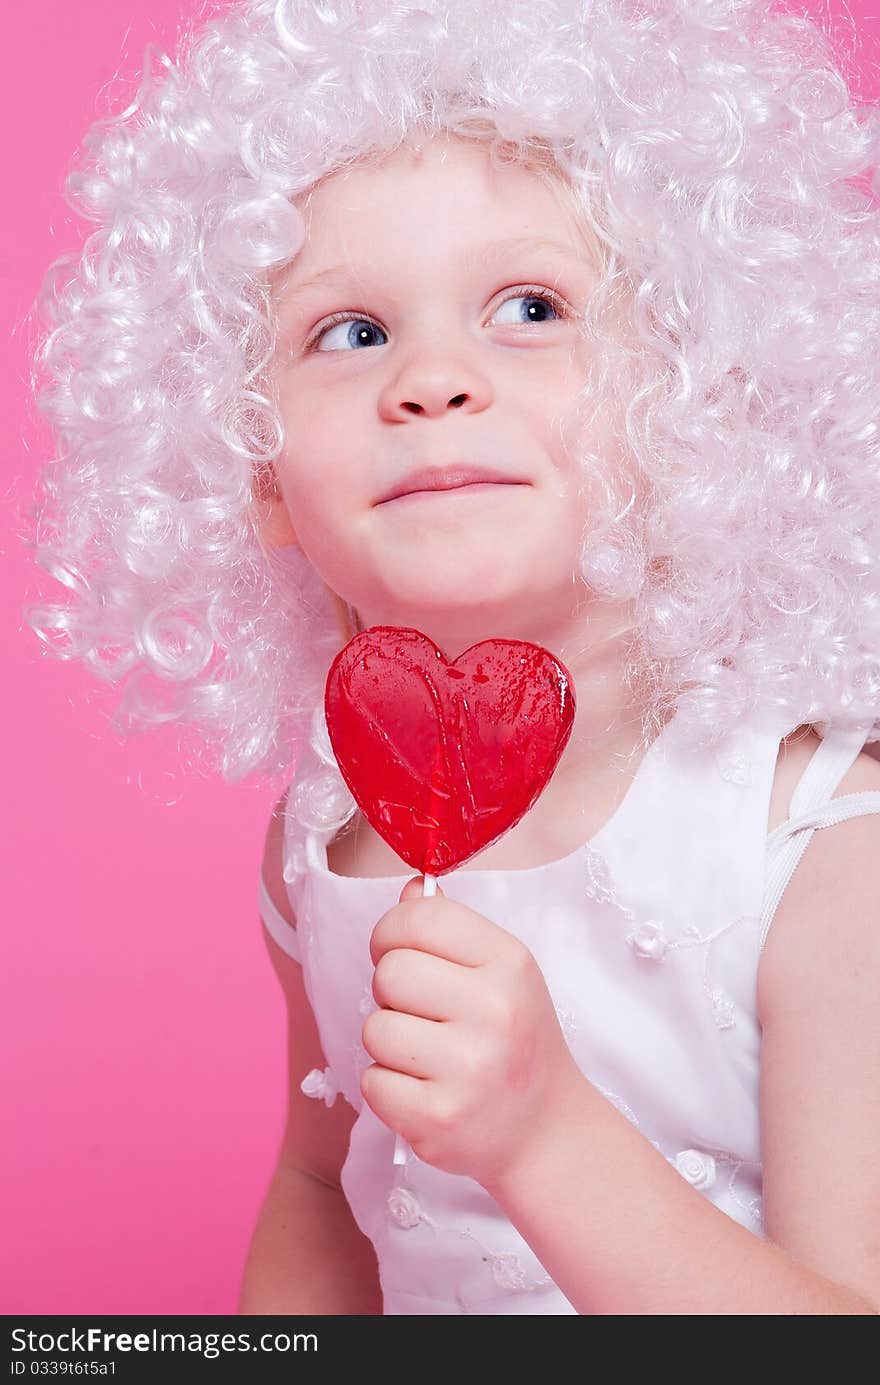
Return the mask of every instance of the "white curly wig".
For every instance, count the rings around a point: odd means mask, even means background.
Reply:
[[[37,300],[47,322],[36,351],[34,389],[59,443],[45,470],[33,544],[39,565],[69,589],[65,605],[30,607],[27,619],[50,651],[125,684],[116,721],[124,730],[172,720],[200,726],[226,780],[287,772],[310,743],[322,766],[302,806],[320,826],[352,813],[319,715],[326,671],[342,641],[335,601],[297,548],[267,552],[254,525],[252,501],[285,441],[269,372],[275,343],[271,278],[297,254],[303,225],[291,202],[327,174],[427,129],[487,140],[496,159],[552,157],[602,251],[603,278],[584,315],[590,331],[625,289],[628,337],[597,353],[583,396],[621,419],[641,498],[605,457],[584,455],[602,502],[583,544],[583,578],[600,597],[634,602],[635,624],[627,676],[646,691],[645,727],[675,705],[695,740],[708,744],[756,704],[768,704],[789,724],[866,723],[880,740],[880,237],[869,185],[880,147],[880,112],[855,103],[829,40],[816,25],[757,0],[256,0],[219,11],[146,75],[134,103],[114,121],[97,121],[66,187],[72,204],[97,225],[79,254],[53,264]]]

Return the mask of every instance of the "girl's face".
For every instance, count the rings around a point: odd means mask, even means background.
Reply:
[[[452,656],[486,634],[534,639],[569,621],[584,592],[575,570],[590,499],[570,450],[577,433],[576,400],[588,359],[577,319],[599,274],[584,233],[559,188],[520,166],[493,169],[485,145],[439,136],[326,178],[301,204],[308,238],[276,291],[280,338],[275,368],[287,443],[276,465],[281,500],[276,503],[273,542],[297,542],[330,588],[355,606],[363,624],[415,625]],[[426,485],[415,472],[477,467],[495,480],[388,499],[399,487]]]

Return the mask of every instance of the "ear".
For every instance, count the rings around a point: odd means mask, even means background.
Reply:
[[[262,494],[253,494],[250,502],[249,509],[255,528],[267,547],[284,547],[299,544],[284,498],[274,489]]]

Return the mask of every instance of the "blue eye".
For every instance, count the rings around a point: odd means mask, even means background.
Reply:
[[[525,312],[519,311],[516,316],[507,321],[517,323],[538,323],[555,320],[559,315],[556,306],[550,297],[542,294],[523,293],[514,295],[508,298],[500,305],[499,312],[510,304],[525,305]],[[494,320],[498,320],[497,312]]]
[[[325,324],[312,338],[308,349],[321,352],[354,350],[387,344],[388,338],[383,329],[366,316],[358,316],[349,310],[330,316]],[[558,295],[546,289],[541,289],[536,286],[526,286],[502,301],[491,320],[501,325],[537,325],[558,320],[566,315],[566,305]],[[503,319],[499,316],[509,303],[517,305],[514,316]]]
[[[347,318],[328,325],[315,340],[314,347],[317,351],[328,350],[353,349],[384,344],[387,340],[383,331],[374,323],[364,318]],[[376,340],[377,336],[382,338],[381,342]]]

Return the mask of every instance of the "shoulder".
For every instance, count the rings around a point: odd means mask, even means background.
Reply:
[[[794,966],[809,966],[808,957],[822,958],[826,967],[834,941],[841,947],[841,966],[850,946],[868,940],[857,936],[859,928],[871,933],[879,931],[870,907],[877,908],[878,892],[875,872],[866,870],[864,864],[880,855],[880,813],[867,813],[815,831],[778,904],[760,962],[759,977],[759,1011],[762,1021],[779,993],[790,987]],[[800,727],[781,742],[771,796],[768,832],[787,819],[792,793],[822,740],[811,727]],[[880,791],[880,761],[863,750],[840,781],[831,798],[869,791]]]
[[[760,1095],[766,1235],[816,1271],[863,1294],[873,1304],[880,1298],[876,1245],[880,1239],[880,1125],[875,1116],[880,1100],[880,1009],[875,1002],[880,974],[880,875],[873,866],[880,854],[880,813],[868,813],[815,831],[781,898],[768,937],[759,971],[758,1008],[761,1027]],[[786,817],[790,793],[821,738],[800,727],[781,749],[776,773]],[[880,790],[880,763],[862,751],[831,796]]]
[[[821,743],[821,739],[811,726],[799,726],[780,742],[771,795],[768,823],[768,832],[772,831],[788,817],[792,794],[813,755]],[[863,750],[841,781],[832,796],[836,798],[851,793],[880,789],[880,760]],[[838,828],[816,832],[809,851],[819,837],[829,838]]]

